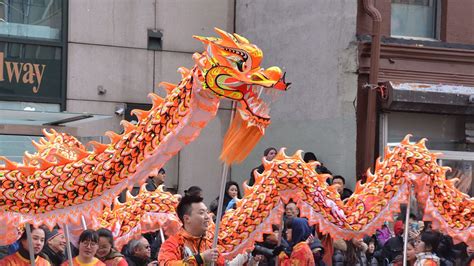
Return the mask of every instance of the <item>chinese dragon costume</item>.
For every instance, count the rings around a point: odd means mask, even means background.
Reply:
[[[195,139],[207,122],[216,114],[219,98],[230,98],[240,103],[237,114],[225,137],[221,158],[228,163],[242,161],[264,133],[265,128],[269,123],[269,107],[262,99],[261,94],[286,90],[289,84],[284,82],[284,75],[279,68],[272,67],[265,70],[259,67],[263,53],[243,37],[216,29],[221,38],[195,37],[206,45],[206,52],[192,56],[197,65],[190,70],[180,68],[183,78],[178,85],[161,83],[169,91],[165,100],[152,93],[153,106],[150,111],[134,110],[139,119],[137,126],[123,121],[124,132],[121,136],[110,132],[111,144],[90,143],[95,151],[89,152],[78,142],[58,148],[48,155],[46,139],[39,142],[37,155],[27,155],[22,166],[3,158],[6,164],[0,169],[0,216],[7,226],[0,228],[0,232],[27,222],[51,225],[66,222],[78,224],[81,216],[94,217],[93,226],[108,227],[124,240],[146,231],[156,230],[173,217],[177,199],[172,195],[161,190],[149,192],[142,189],[139,195],[109,207],[119,192],[137,183],[143,183],[149,172],[160,167],[186,144]],[[423,140],[412,145],[407,136],[398,147],[385,150],[383,159],[377,161],[373,173],[368,172],[366,183],[358,182],[353,195],[343,203],[335,188],[326,184],[326,176],[315,172],[316,162],[304,163],[300,152],[288,157],[282,149],[271,163],[263,159],[264,172],[256,175],[256,183],[250,187],[244,184],[245,196],[237,204],[237,208],[227,211],[222,219],[218,239],[218,247],[227,259],[252,248],[255,241],[261,241],[263,234],[272,231],[272,224],[280,223],[285,203],[291,200],[296,202],[301,211],[301,216],[307,218],[311,225],[318,224],[318,230],[335,238],[358,238],[372,234],[399,209],[400,203],[406,203],[408,194],[412,189],[424,213],[424,220],[433,222],[433,227],[453,237],[454,241],[474,246],[473,199],[456,189],[452,180],[446,180],[445,174],[448,169],[437,164],[436,155],[428,151]],[[153,213],[165,215],[161,222],[153,223]],[[69,137],[54,132],[45,134],[50,139],[60,135],[65,139]]]

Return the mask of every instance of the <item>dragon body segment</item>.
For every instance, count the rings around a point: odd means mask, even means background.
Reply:
[[[385,221],[393,219],[393,214],[399,211],[399,205],[406,202],[411,186],[420,205],[424,211],[423,221],[433,221],[433,227],[451,236],[455,242],[465,242],[470,246],[474,246],[474,199],[456,189],[452,180],[446,180],[445,174],[448,169],[437,165],[436,154],[430,153],[426,148],[423,140],[416,144],[410,144],[408,135],[400,145],[392,150],[387,149],[383,160],[377,162],[373,175],[369,171],[367,182],[363,184],[359,181],[352,196],[343,203],[335,188],[326,184],[327,175],[317,174],[314,169],[317,163],[305,163],[301,157],[301,151],[288,158],[282,149],[271,162],[263,161],[266,170],[261,174],[256,173],[256,183],[251,187],[245,185],[245,196],[237,204],[237,208],[227,211],[223,217],[219,234],[219,249],[229,258],[252,248],[255,241],[262,241],[262,234],[272,232],[272,224],[279,224],[284,210],[284,204],[291,200],[295,201],[300,209],[300,216],[307,218],[311,225],[318,224],[318,230],[336,239],[362,238],[366,235],[372,235]]]
[[[119,250],[131,240],[136,238],[145,233],[157,231],[161,229],[168,235],[175,234],[181,226],[179,219],[176,214],[176,208],[179,202],[178,197],[168,192],[163,191],[162,185],[154,191],[148,191],[143,184],[137,195],[133,196],[127,191],[124,203],[120,202],[116,199],[114,204],[105,208],[99,216],[90,216],[85,219],[86,227],[95,229],[106,228],[110,230],[114,236],[114,244]],[[78,238],[83,229],[82,226],[75,225],[71,230],[74,240]]]

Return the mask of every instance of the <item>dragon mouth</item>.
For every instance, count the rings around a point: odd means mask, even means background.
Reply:
[[[259,85],[247,85],[247,92],[244,94],[242,103],[243,107],[253,115],[263,120],[270,120],[270,116],[269,116],[271,104],[277,100],[281,94],[278,90],[266,88]]]
[[[267,80],[256,80],[252,78],[249,83],[248,81],[241,81],[233,77],[227,77],[223,83],[227,91],[231,91],[243,95],[239,101],[242,105],[242,109],[246,110],[250,115],[255,117],[263,122],[268,122],[270,119],[270,107],[287,89],[290,83],[285,83],[283,75],[280,79],[275,81]]]

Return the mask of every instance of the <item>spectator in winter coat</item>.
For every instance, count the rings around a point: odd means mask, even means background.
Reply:
[[[388,262],[392,262],[397,256],[402,254],[403,253],[403,249],[404,243],[403,238],[404,226],[403,221],[399,220],[395,222],[394,226],[394,230],[395,236],[389,239],[384,245],[382,251],[382,256],[383,258],[388,260]]]
[[[160,185],[164,184],[166,173],[164,169],[162,168],[161,168],[157,171],[158,170],[154,170],[147,180],[146,189],[149,191],[155,191]]]
[[[101,261],[105,263],[106,266],[127,266],[128,264],[124,256],[115,249],[114,246],[113,236],[111,231],[104,228],[100,228],[97,232],[99,236],[99,247],[97,251],[96,255]]]
[[[464,260],[463,266],[470,266],[474,265],[474,247],[469,247],[468,245],[466,252],[467,250],[467,254],[468,258]]]
[[[426,231],[421,234],[421,240],[417,242],[415,248],[416,254],[416,258],[415,266],[440,266],[440,260],[438,256],[434,253],[438,246],[440,239],[440,234],[436,232],[432,231]]]
[[[377,229],[376,234],[377,243],[379,247],[383,247],[386,242],[392,237],[392,233],[387,223],[384,223],[380,229]]]
[[[377,252],[381,252],[382,251],[378,249],[377,244],[375,237],[365,237],[364,240],[364,242],[367,246],[368,247],[366,253],[367,260],[369,265],[372,265],[377,266],[378,264],[377,256],[376,254]]]
[[[332,173],[329,169],[324,166],[322,162],[319,161],[313,152],[306,152],[304,155],[303,160],[307,163],[317,161],[321,164],[317,166],[316,165],[315,171],[319,174],[327,174],[332,175]],[[331,180],[331,178],[329,178],[325,181],[330,185],[332,183]]]
[[[359,266],[363,266],[367,265],[367,259],[365,253],[367,249],[367,245],[361,240],[353,239],[349,241],[339,240],[334,241],[334,252],[332,261],[334,266],[343,266],[348,265]]]
[[[151,248],[149,242],[143,237],[139,238],[141,239],[135,239],[130,241],[128,245],[128,254],[129,254],[126,258],[126,260],[129,266],[146,266],[158,264],[156,262],[152,262],[151,257],[150,259],[151,253]]]
[[[333,265],[345,265],[345,254],[347,251],[347,246],[346,241],[345,241],[341,239],[337,239],[339,240],[334,240],[333,244],[334,250],[332,261]]]
[[[259,256],[263,256],[262,260],[257,264],[260,266],[266,266],[275,265],[276,256],[273,253],[274,249],[278,246],[279,232],[279,227],[276,225],[272,225],[273,233],[269,234],[263,234],[263,242],[259,242],[255,244],[254,250],[251,254],[255,257]],[[289,248],[289,244],[287,243],[285,239],[281,239],[281,245],[285,247],[285,249]]]
[[[336,187],[339,194],[340,194],[341,200],[344,200],[348,198],[352,195],[353,192],[349,189],[345,187],[345,178],[339,175],[335,175],[332,180],[332,185],[337,185],[337,187]]]
[[[45,229],[45,245],[43,249],[43,253],[48,257],[48,261],[50,262],[52,266],[58,266],[62,264],[66,259],[65,253],[66,245],[66,239],[64,234],[62,230],[58,229],[55,229],[51,231]]]
[[[228,181],[225,187],[225,191],[223,203],[223,210],[222,215],[224,215],[225,211],[236,207],[237,199],[241,199],[241,195],[240,191],[239,186],[236,182],[232,181]],[[215,218],[217,216],[219,197],[217,197],[210,205],[210,211],[214,214]]]

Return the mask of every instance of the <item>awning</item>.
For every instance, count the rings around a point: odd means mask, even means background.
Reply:
[[[382,101],[382,108],[386,110],[397,111],[419,112],[444,114],[467,115],[474,115],[474,87],[470,87],[458,85],[429,84],[415,83],[404,83],[386,82],[382,84],[388,97]]]
[[[21,125],[48,126],[73,126],[72,123],[75,125],[83,122],[87,122],[100,120],[104,119],[111,118],[111,116],[105,115],[101,115],[85,113],[52,112],[19,110],[0,110],[0,124]]]

